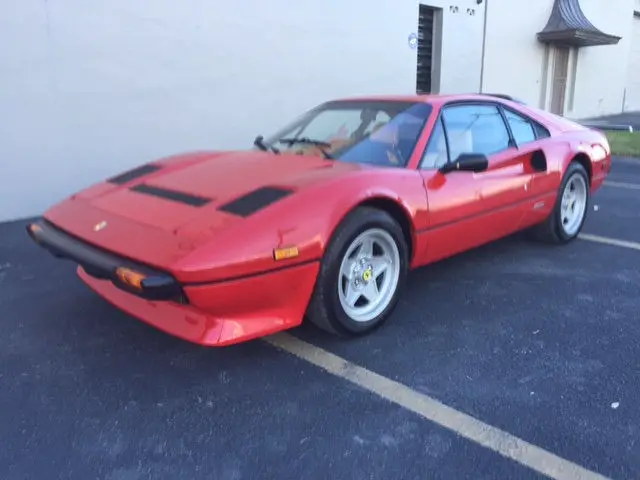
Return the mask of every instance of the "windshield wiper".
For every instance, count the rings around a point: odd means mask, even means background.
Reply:
[[[277,148],[273,146],[269,147],[264,143],[264,136],[260,135],[256,137],[254,141],[254,145],[264,151],[268,151],[270,150],[277,154],[281,153],[280,152]]]
[[[334,158],[324,149],[332,147],[330,143],[323,141],[311,139],[307,137],[302,137],[300,138],[284,138],[277,140],[280,142],[286,144],[290,146],[296,144],[302,144],[311,145],[319,147],[323,154],[325,158],[330,159]]]

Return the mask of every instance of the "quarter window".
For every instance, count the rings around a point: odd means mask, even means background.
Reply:
[[[541,125],[537,123],[534,123],[533,125],[536,132],[536,137],[539,139],[544,138],[548,138],[550,137],[550,133],[546,128]]]
[[[513,135],[515,141],[517,145],[521,145],[532,142],[536,140],[536,134],[533,125],[528,119],[509,110],[504,110],[505,114]]]

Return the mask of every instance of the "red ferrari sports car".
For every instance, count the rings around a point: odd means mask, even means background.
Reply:
[[[591,194],[601,186],[611,167],[610,147],[604,135],[563,118],[498,96],[482,95],[419,96],[350,98],[323,103],[269,137],[259,136],[248,150],[199,152],[167,157],[132,169],[90,187],[57,204],[26,229],[33,240],[56,256],[77,262],[79,275],[94,291],[119,308],[168,333],[198,344],[217,346],[233,344],[297,326],[306,319],[321,328],[338,335],[361,335],[379,327],[390,315],[401,294],[408,271],[525,229],[540,239],[562,245],[578,237],[587,213]]]

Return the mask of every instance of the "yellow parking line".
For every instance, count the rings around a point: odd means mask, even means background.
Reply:
[[[638,184],[629,183],[623,182],[619,182],[607,180],[604,183],[605,186],[628,189],[636,190],[640,190],[640,185]]]
[[[607,237],[600,236],[591,234],[581,233],[578,237],[583,240],[604,244],[637,250],[640,250],[640,243],[631,241],[623,240]]]
[[[285,333],[280,333],[273,336],[264,338],[266,342],[360,387],[421,416],[507,458],[511,459],[535,471],[554,479],[567,479],[602,480],[606,477],[582,467],[462,412],[456,410],[431,397],[411,389],[407,386],[354,364],[340,357]]]

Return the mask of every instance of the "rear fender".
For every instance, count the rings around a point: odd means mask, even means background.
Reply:
[[[600,187],[611,168],[611,152],[609,143],[604,133],[594,130],[584,130],[579,133],[578,138],[574,139],[571,144],[571,155],[568,155],[563,164],[563,173],[567,169],[569,164],[574,160],[579,162],[584,166],[587,171],[592,191]]]
[[[589,146],[585,144],[578,144],[573,147],[569,155],[567,155],[563,163],[563,173],[568,169],[569,165],[575,161],[583,165],[583,166],[587,172],[590,182],[592,175],[592,168],[593,166],[591,156],[591,150]]]

